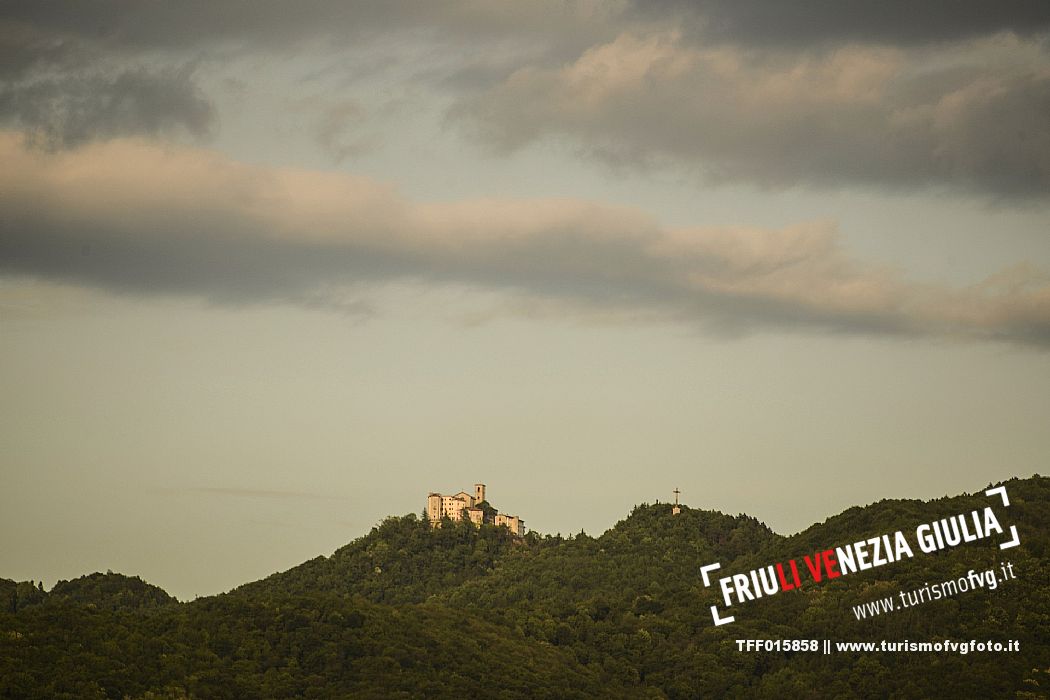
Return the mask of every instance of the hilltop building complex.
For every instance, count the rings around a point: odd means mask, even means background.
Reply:
[[[427,500],[427,517],[432,525],[437,526],[443,518],[447,517],[455,522],[468,519],[477,526],[485,523],[507,527],[515,536],[522,537],[525,533],[524,521],[517,516],[499,513],[486,502],[485,484],[474,484],[474,494],[472,495],[464,491],[451,495],[447,495],[431,492]]]

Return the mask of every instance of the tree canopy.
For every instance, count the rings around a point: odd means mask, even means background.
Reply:
[[[708,607],[720,601],[718,592],[701,584],[700,566],[719,560],[726,571],[739,572],[987,505],[984,493],[928,501],[890,500],[848,510],[793,536],[778,535],[754,518],[687,508],[675,517],[667,504],[643,504],[602,535],[512,537],[506,528],[455,522],[436,529],[415,515],[387,518],[369,533],[333,553],[224,594],[181,603],[139,578],[101,572],[57,584],[48,592],[37,583],[0,580],[0,698],[400,698],[476,696],[510,698],[883,697],[1044,697],[1050,684],[1050,571],[1046,559],[1050,517],[1050,478],[1008,481],[1011,517],[1022,534],[1022,546],[1005,551],[987,539],[760,599],[739,610],[734,624],[714,627]],[[735,639],[768,639],[1020,641],[1020,652],[982,654],[845,652],[830,654],[738,651]],[[1017,576],[999,586],[859,620],[852,607],[906,590],[999,566],[1008,558]]]

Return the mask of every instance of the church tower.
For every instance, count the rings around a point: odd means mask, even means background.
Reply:
[[[475,485],[475,504],[479,503],[485,500],[485,485],[479,483]]]

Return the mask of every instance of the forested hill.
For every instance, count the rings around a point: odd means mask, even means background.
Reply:
[[[735,607],[736,623],[714,627],[709,606],[722,603],[716,589],[703,587],[699,567],[718,561],[726,573],[738,573],[899,530],[914,533],[916,526],[989,505],[984,491],[926,502],[896,499],[850,509],[789,538],[776,534],[754,518],[685,508],[675,517],[667,504],[641,505],[601,536],[551,537],[531,533],[519,541],[502,528],[450,524],[435,530],[414,515],[388,518],[363,537],[332,553],[219,596],[179,603],[154,586],[119,574],[94,574],[44,590],[31,582],[0,581],[0,698],[69,698],[498,697],[502,698],[889,697],[1047,697],[1050,682],[1050,572],[1046,557],[1050,527],[1050,478],[1007,481],[1010,524],[1017,524],[1022,545],[1002,551],[993,537],[818,583]],[[1020,640],[1019,653],[929,653],[845,652],[830,654],[738,651],[735,640],[759,638],[851,641]],[[854,606],[1000,565],[1008,560],[1016,576],[992,590],[980,589],[866,619],[856,619]]]

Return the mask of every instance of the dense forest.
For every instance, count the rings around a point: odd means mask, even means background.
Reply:
[[[1050,568],[1046,558],[1050,524],[1050,478],[1009,480],[1009,516],[1020,532],[1022,546],[1002,551],[993,537],[798,588],[736,608],[737,622],[715,627],[709,607],[722,602],[717,588],[704,588],[699,567],[717,561],[732,574],[856,541],[984,507],[990,500],[981,492],[930,501],[890,500],[848,510],[789,538],[777,534],[754,518],[686,508],[674,516],[669,504],[641,505],[603,535],[513,537],[503,528],[449,523],[436,530],[417,515],[388,518],[363,537],[332,553],[224,594],[183,603],[138,578],[105,572],[57,583],[49,592],[37,583],[0,580],[0,698],[614,698],[888,698],[1047,697],[1050,686]],[[938,653],[739,651],[736,639],[831,639],[837,641],[1019,640],[1018,653]],[[853,606],[998,566],[1008,559],[1016,575],[993,590],[981,589],[858,621]]]

